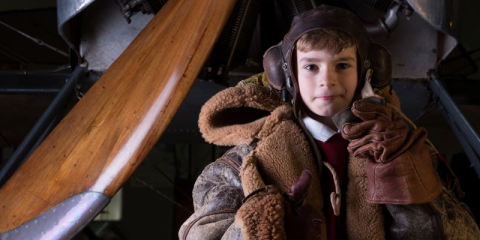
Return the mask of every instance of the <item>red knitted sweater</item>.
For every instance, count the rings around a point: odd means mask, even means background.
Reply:
[[[340,185],[342,192],[342,196],[344,196],[346,184],[347,162],[347,149],[348,141],[342,138],[341,133],[337,133],[325,142],[317,141],[319,147],[322,155],[322,160],[326,161],[332,165],[336,171],[341,185]],[[335,187],[332,174],[324,166],[322,176],[322,186],[325,206],[324,207],[327,226],[327,234],[329,240],[342,239],[346,239],[345,222],[341,220],[345,218],[345,211],[341,211],[339,219],[334,215],[330,200],[330,193],[335,191]]]

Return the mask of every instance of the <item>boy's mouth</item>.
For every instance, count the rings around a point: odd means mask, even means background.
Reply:
[[[327,101],[332,101],[339,96],[333,95],[331,96],[322,96],[316,97],[317,99]]]

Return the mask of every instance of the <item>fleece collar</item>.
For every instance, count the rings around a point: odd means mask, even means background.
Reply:
[[[333,130],[327,126],[311,118],[312,117],[305,116],[303,119],[304,124],[308,131],[312,134],[313,138],[320,141],[325,142],[331,138],[331,137],[337,133]]]

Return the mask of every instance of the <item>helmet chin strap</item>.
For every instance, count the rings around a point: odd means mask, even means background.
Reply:
[[[280,52],[281,53],[282,61],[282,68],[285,75],[286,82],[285,82],[283,87],[282,90],[282,101],[284,102],[288,102],[289,98],[288,88],[293,88],[293,87],[290,70],[289,72],[288,69],[288,65],[287,60],[284,55],[283,50],[282,48]]]

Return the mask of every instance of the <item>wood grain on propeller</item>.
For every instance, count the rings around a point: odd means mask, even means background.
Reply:
[[[167,126],[191,87],[235,5],[235,0],[170,0],[135,39],[125,51],[111,66],[98,81],[0,190],[0,233],[17,227],[29,220],[34,218],[68,198],[77,194],[88,191],[100,192],[110,197],[114,195],[138,166],[151,149]]]

